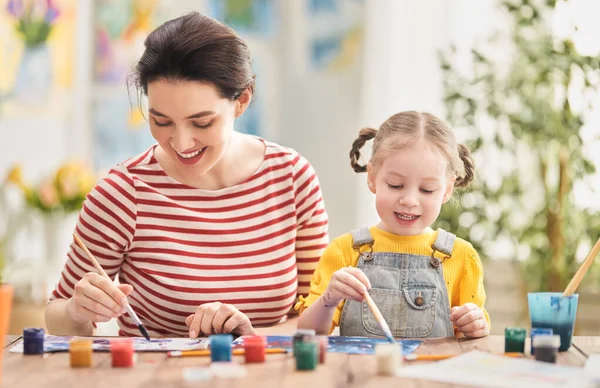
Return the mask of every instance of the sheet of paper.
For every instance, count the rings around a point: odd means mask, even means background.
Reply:
[[[178,350],[187,350],[204,349],[208,348],[208,338],[201,338],[192,340],[188,338],[167,338],[153,339],[149,341],[142,337],[132,337],[135,351],[139,351],[143,352],[148,351],[164,352]],[[68,351],[70,340],[77,337],[63,336],[58,336],[46,335],[44,341],[44,352],[48,353],[55,352]],[[92,348],[96,351],[110,351],[110,338],[91,338],[93,341]],[[9,350],[13,353],[23,353],[23,341],[20,341]]]
[[[135,351],[150,351],[163,352],[179,350],[186,350],[205,349],[209,348],[209,338],[202,338],[194,340],[187,338],[165,338],[148,341],[141,337],[133,337]],[[329,336],[328,352],[338,352],[350,354],[374,354],[375,344],[384,343],[388,341],[383,338]],[[44,353],[69,351],[69,343],[72,337],[46,335],[44,342]],[[292,336],[267,336],[267,347],[281,347],[292,351]],[[92,348],[96,351],[110,351],[110,338],[93,338]],[[398,340],[402,345],[403,355],[412,354],[422,341],[417,340]],[[23,342],[21,340],[9,350],[13,353],[23,353]],[[232,348],[238,348],[243,347],[243,337],[238,337],[233,341]]]
[[[428,364],[411,366],[405,365],[396,374],[401,377],[455,384],[460,384],[481,387],[506,388],[533,388],[542,387],[547,388],[598,387],[592,383],[585,380],[582,368],[545,363],[532,360],[501,356],[478,351],[472,351],[453,358]]]
[[[584,374],[587,379],[594,381],[600,386],[600,353],[595,355],[590,355],[586,362],[584,369]]]
[[[375,345],[379,343],[388,343],[387,339],[383,338],[344,336],[329,336],[328,352],[335,352],[351,354],[374,354]],[[267,348],[285,348],[292,351],[292,336],[267,336]],[[404,355],[412,354],[420,344],[421,340],[398,340],[397,342],[402,344],[402,351]],[[243,346],[243,337],[238,337],[233,343],[234,348]]]

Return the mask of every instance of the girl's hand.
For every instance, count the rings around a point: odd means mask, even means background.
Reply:
[[[73,321],[78,323],[93,322],[107,322],[114,318],[118,317],[126,312],[125,307],[128,304],[126,296],[130,294],[133,290],[132,286],[128,284],[124,284],[116,285],[110,280],[97,273],[89,272],[84,275],[82,279],[77,282],[74,287],[74,293],[67,303],[67,311]]]
[[[343,299],[349,299],[360,302],[364,301],[364,293],[371,288],[369,280],[365,274],[360,269],[353,267],[345,267],[333,273],[332,277],[326,290],[320,298],[323,305],[328,308],[336,307]]]
[[[483,310],[478,306],[473,303],[466,303],[465,305],[452,307],[450,311],[450,319],[457,328],[459,332],[463,333],[466,337],[475,338],[483,337],[489,335],[489,327]]]
[[[255,333],[248,317],[232,305],[219,302],[207,303],[198,306],[195,313],[187,317],[185,323],[189,328],[189,337],[193,339],[200,335],[207,336],[212,334],[233,333],[240,335],[252,335]]]

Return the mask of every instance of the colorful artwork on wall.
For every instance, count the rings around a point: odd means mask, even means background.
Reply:
[[[58,100],[72,87],[73,81],[74,46],[75,42],[73,38],[75,29],[76,0],[0,0],[0,62],[0,102],[15,102],[31,107],[37,106]]]
[[[310,55],[310,67],[317,71],[342,71],[353,64],[357,59],[362,42],[364,4],[364,0],[307,0],[308,30],[308,40]]]
[[[262,38],[273,36],[277,27],[276,22],[278,14],[277,1],[273,0],[211,0],[209,14],[216,19],[221,21],[231,26],[241,35],[256,35]]]
[[[127,88],[128,76],[143,50],[143,43],[147,35],[155,26],[157,0],[97,0],[95,4],[94,20],[95,30],[95,46],[92,117],[92,150],[95,169],[103,172],[150,147],[154,142],[138,104],[139,96],[134,86]]]

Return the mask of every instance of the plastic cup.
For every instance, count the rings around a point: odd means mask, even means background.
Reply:
[[[566,351],[570,348],[576,316],[578,303],[578,293],[564,298],[561,292],[541,292],[539,293],[528,293],[528,297],[529,313],[532,327],[537,328],[548,328],[552,329],[555,335],[560,335],[561,343],[559,351]]]

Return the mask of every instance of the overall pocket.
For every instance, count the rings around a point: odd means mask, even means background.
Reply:
[[[405,306],[402,316],[403,328],[404,336],[417,338],[429,336],[433,332],[436,316],[437,288],[423,285],[417,286],[410,285],[403,290]]]
[[[437,294],[437,288],[425,285],[412,285],[402,290],[372,288],[369,293],[378,307],[391,330],[392,334],[396,337],[414,338],[427,337],[434,329]],[[362,302],[362,323],[366,331],[377,336],[385,336],[366,302]]]
[[[393,335],[395,335],[393,326],[394,322],[399,322],[400,318],[399,300],[403,299],[403,292],[400,290],[372,288],[369,293],[388,324]],[[365,300],[362,304],[362,323],[366,331],[374,335],[381,336],[385,335],[381,329],[376,319]]]

